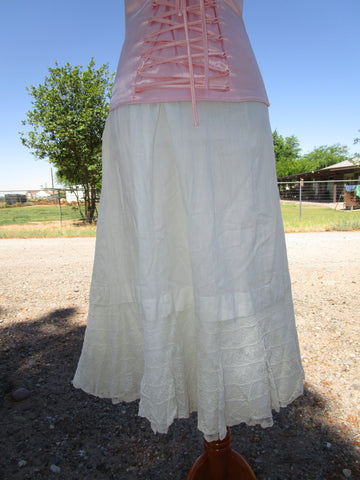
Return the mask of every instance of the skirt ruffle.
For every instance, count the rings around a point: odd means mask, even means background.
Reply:
[[[226,437],[226,427],[244,422],[248,425],[272,426],[272,411],[288,404],[303,392],[303,376],[294,317],[284,235],[277,189],[272,137],[266,104],[254,102],[230,103],[198,102],[200,126],[195,128],[191,120],[191,103],[181,102],[123,106],[111,112],[107,120],[103,141],[103,180],[88,320],[83,348],[74,380],[74,386],[97,396],[111,398],[114,402],[140,400],[139,414],[148,418],[155,432],[165,432],[176,417],[186,417],[193,411],[198,411],[198,426],[208,441]]]

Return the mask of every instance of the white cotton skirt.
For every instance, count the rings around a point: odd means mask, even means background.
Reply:
[[[277,188],[272,137],[266,105],[258,102],[224,103],[198,102],[200,127],[193,127],[191,102],[127,105],[110,112],[103,135],[103,179],[88,319],[83,347],[73,385],[95,396],[111,398],[115,402],[140,400],[139,415],[148,418],[154,431],[165,433],[175,417],[187,417],[193,410],[198,412],[198,426],[208,441],[226,437],[226,427],[244,422],[248,425],[272,426],[272,411],[288,404],[303,392],[303,375],[294,316],[284,234]]]

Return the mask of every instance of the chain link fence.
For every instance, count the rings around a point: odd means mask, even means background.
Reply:
[[[301,217],[301,207],[303,203],[315,204],[319,204],[341,210],[356,209],[360,208],[360,179],[354,180],[337,180],[315,181],[306,181],[300,180],[292,182],[278,182],[278,186],[280,198],[282,202],[298,202],[300,215]]]
[[[62,206],[67,205],[78,207],[80,212],[81,207],[84,203],[84,191],[79,187],[75,187],[73,188],[45,188],[37,190],[0,190],[0,209],[7,208],[37,206],[57,206],[59,214],[59,221],[62,222]]]
[[[303,204],[315,204],[332,207],[341,210],[347,210],[360,209],[360,178],[356,180],[346,180],[308,181],[301,180],[284,182],[278,182],[279,197],[281,201],[299,205],[299,215],[301,218],[301,209]],[[59,217],[61,222],[61,205],[68,205],[80,206],[84,200],[84,191],[79,187],[72,188],[46,188],[38,190],[0,190],[0,208],[5,208],[22,207],[39,205],[57,205],[59,209]]]
[[[84,191],[80,188],[43,188],[45,189],[33,190],[23,190],[19,189],[15,190],[0,190],[0,208],[19,207],[37,205],[68,204],[72,204],[84,201]]]

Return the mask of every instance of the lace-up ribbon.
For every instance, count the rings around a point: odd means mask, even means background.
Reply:
[[[229,91],[229,64],[225,51],[222,33],[218,18],[216,0],[154,0],[152,4],[153,14],[149,19],[149,29],[144,39],[144,48],[141,54],[140,61],[135,80],[135,92],[139,93],[152,88],[189,88],[191,97],[194,121],[195,126],[199,124],[196,102],[196,93],[200,90],[206,90]]]

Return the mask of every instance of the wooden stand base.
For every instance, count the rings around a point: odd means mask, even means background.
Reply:
[[[204,453],[196,460],[189,473],[186,480],[256,480],[254,473],[243,457],[231,449],[231,433],[229,427],[226,437],[222,440],[207,442],[204,438]]]

